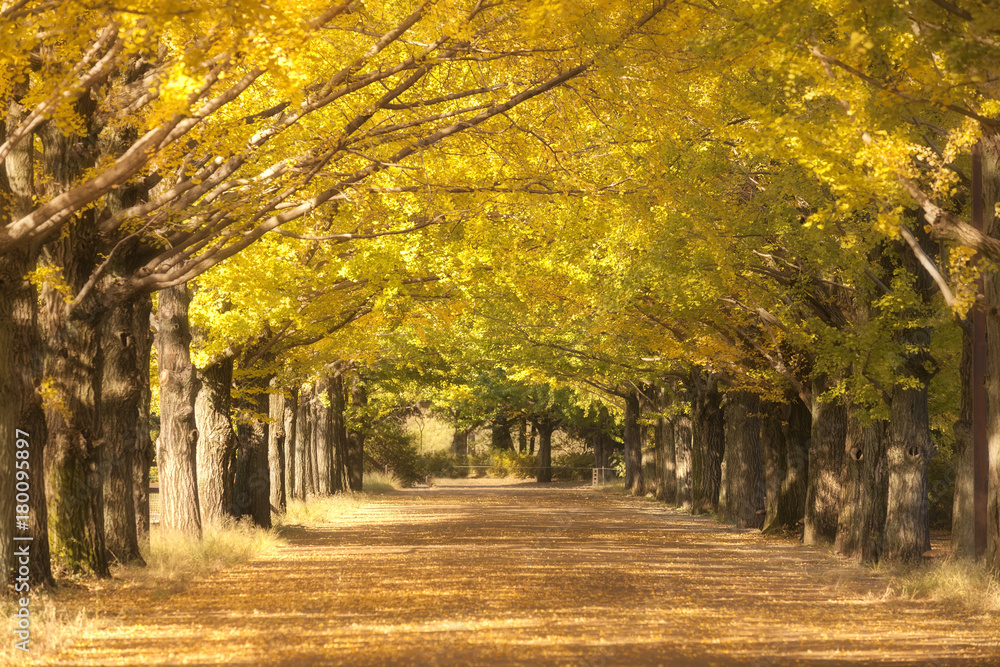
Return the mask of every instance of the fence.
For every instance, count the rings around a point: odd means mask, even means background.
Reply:
[[[618,473],[615,468],[595,468],[592,469],[592,486],[599,486],[603,484],[611,483],[619,479]]]
[[[149,497],[149,504],[150,524],[156,524],[160,523],[161,500],[160,495],[160,486],[158,482],[151,482],[149,486],[148,499]]]

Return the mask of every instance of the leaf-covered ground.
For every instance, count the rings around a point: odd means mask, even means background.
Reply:
[[[399,492],[356,507],[334,525],[296,529],[288,535],[288,545],[248,565],[220,573],[167,596],[117,594],[87,601],[114,620],[91,636],[85,636],[53,661],[61,665],[359,665],[510,664],[623,665],[835,664],[1000,665],[1000,624],[996,616],[976,614],[936,603],[885,598],[885,581],[867,570],[840,561],[825,552],[732,529],[709,518],[693,517],[650,503],[576,487],[470,482]]]

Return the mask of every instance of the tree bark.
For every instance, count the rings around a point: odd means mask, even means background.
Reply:
[[[155,452],[155,447],[151,438],[151,382],[150,373],[151,349],[154,341],[150,323],[152,301],[150,295],[146,294],[137,300],[134,313],[133,330],[136,341],[140,388],[139,422],[137,428],[133,475],[134,506],[136,513],[136,529],[137,539],[140,545],[148,545],[150,538],[150,521],[149,498],[150,470]]]
[[[840,503],[840,478],[846,435],[846,411],[842,405],[820,401],[819,397],[826,387],[821,380],[813,380],[810,408],[812,419],[806,508],[804,518],[805,524],[803,540],[805,544],[832,544],[836,536]]]
[[[765,481],[763,455],[760,433],[760,398],[754,393],[743,391],[729,392],[724,414],[725,426],[725,450],[728,461],[726,518],[741,528],[760,527],[763,523],[765,504]]]
[[[958,420],[952,425],[955,439],[955,485],[952,514],[951,537],[951,554],[956,558],[971,559],[975,558],[974,474],[972,420],[972,335],[970,330],[963,328],[962,339],[962,352],[960,366],[960,404]]]
[[[514,448],[512,436],[510,430],[510,420],[504,411],[500,410],[494,417],[491,424],[491,448],[498,451],[513,451]]]
[[[352,378],[351,389],[351,409],[350,428],[348,435],[347,469],[349,488],[353,491],[359,492],[363,490],[363,466],[364,448],[367,426],[365,412],[368,400],[367,391],[361,378],[356,375]]]
[[[840,511],[834,551],[845,557],[864,562],[877,562],[882,555],[886,513],[888,471],[886,459],[886,445],[889,438],[888,425],[885,421],[862,421],[855,410],[849,409],[842,472]]]
[[[455,428],[452,439],[452,452],[454,456],[463,461],[467,457],[468,451],[468,431],[463,428]]]
[[[307,473],[308,445],[311,440],[311,423],[309,419],[309,412],[310,392],[300,390],[297,411],[295,446],[294,479],[295,497],[301,500],[306,500],[307,494],[306,484],[309,477]]]
[[[517,450],[519,454],[524,454],[527,449],[527,419],[521,416],[518,420],[518,448]]]
[[[347,474],[348,440],[346,413],[346,398],[342,373],[332,375],[329,390],[332,413],[332,435],[334,443],[334,456],[332,474],[333,493],[343,493],[349,489]]]
[[[190,359],[191,334],[188,317],[189,294],[185,284],[159,291],[159,324],[156,338],[159,368],[161,429],[157,444],[157,456],[160,484],[161,512],[161,525],[163,529],[200,537],[202,529],[200,515],[196,464],[198,433],[195,415],[195,399],[199,388],[196,373]]]
[[[200,383],[195,402],[195,415],[198,434],[196,459],[200,514],[202,526],[220,525],[237,516],[234,505],[234,477],[238,442],[232,419],[232,389],[234,359],[228,355],[211,361],[209,365],[197,372]]]
[[[257,527],[268,529],[272,527],[270,505],[270,474],[268,462],[268,428],[269,398],[268,389],[270,378],[244,369],[245,375],[242,382],[241,415],[237,423],[239,443],[236,465],[237,472],[234,493],[237,511],[240,516],[248,516]]]
[[[888,476],[888,502],[885,523],[884,560],[918,563],[929,546],[928,464],[936,449],[930,438],[928,400],[927,390],[931,374],[926,371],[929,358],[928,348],[930,341],[929,329],[919,329],[908,332],[907,344],[917,351],[906,354],[901,375],[917,385],[897,383],[892,393],[889,445],[887,449]]]
[[[987,443],[988,447],[986,539],[985,564],[995,573],[1000,574],[1000,318],[985,316],[987,344],[987,366],[985,376],[987,400]],[[1000,216],[996,216],[996,206],[1000,201],[1000,133],[989,127],[981,126],[983,134],[981,142],[983,189],[984,232],[990,237],[1000,240]],[[1000,312],[1000,270],[984,275],[985,307],[994,313]]]
[[[142,398],[138,343],[135,334],[135,302],[130,300],[113,309],[101,326],[101,341],[104,357],[101,411],[104,440],[104,512],[107,550],[110,559],[121,564],[133,563],[145,565],[139,549],[134,491],[133,487],[135,462],[142,412]]]
[[[536,481],[539,483],[546,483],[551,482],[552,478],[551,457],[551,449],[552,435],[555,428],[555,422],[544,418],[535,422],[536,429],[539,435],[539,448]]]
[[[676,489],[677,487],[676,505],[687,510],[692,510],[692,426],[690,417],[681,414],[674,423],[675,459]]]
[[[283,418],[284,422],[286,460],[285,465],[285,476],[286,502],[298,497],[295,486],[296,454],[296,445],[298,425],[298,406],[299,392],[297,387],[289,390],[284,402]]]
[[[626,468],[625,487],[635,496],[641,496],[644,492],[644,485],[642,465],[642,446],[639,420],[641,416],[641,407],[638,393],[633,391],[625,394],[625,406],[623,439],[625,444],[625,458]]]
[[[317,394],[314,406],[315,411],[314,432],[316,459],[315,473],[317,493],[322,496],[331,495],[334,491],[332,485],[332,474],[335,463],[334,454],[335,448],[332,430],[332,423],[333,419],[331,407],[328,403],[329,397],[329,383],[325,378],[317,387]]]
[[[656,492],[656,498],[669,504],[675,504],[677,499],[677,478],[676,451],[674,418],[659,417],[656,422],[655,429],[656,462],[658,475],[658,482]]]
[[[762,435],[767,465],[767,513],[763,529],[766,533],[794,529],[803,518],[807,491],[808,469],[808,448],[810,436],[811,420],[810,412],[800,400],[796,399],[789,403],[769,403],[763,408]]]
[[[270,478],[270,503],[272,512],[285,513],[287,506],[287,499],[285,482],[286,478],[285,474],[286,458],[285,453],[287,436],[285,418],[285,411],[286,397],[280,387],[272,387],[275,391],[269,395],[269,412],[268,459]]]
[[[724,451],[724,422],[717,379],[698,377],[695,383],[692,399],[692,509],[695,514],[715,512],[718,508],[721,480],[721,467]],[[700,371],[696,371],[696,375],[703,375]]]

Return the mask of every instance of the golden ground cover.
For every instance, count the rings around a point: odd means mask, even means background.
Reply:
[[[731,528],[706,517],[694,517],[651,503],[579,487],[490,480],[457,480],[436,487],[409,490],[369,499],[339,512],[335,523],[287,530],[286,544],[243,566],[216,573],[165,596],[126,590],[108,596],[92,590],[73,599],[108,620],[45,664],[72,665],[397,665],[505,664],[628,665],[831,664],[1000,665],[1000,617],[951,605],[885,595],[887,580],[877,573],[839,560],[824,551]]]

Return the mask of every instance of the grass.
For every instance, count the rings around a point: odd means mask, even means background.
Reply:
[[[1000,613],[1000,582],[983,564],[949,557],[915,567],[897,569],[887,572],[890,576],[889,594],[912,599],[923,599],[960,605],[974,611]]]
[[[248,561],[275,548],[282,543],[276,530],[262,530],[233,521],[205,530],[202,539],[162,532],[155,525],[150,536],[150,544],[142,550],[147,567],[132,565],[112,567],[113,580],[96,580],[78,576],[59,577],[60,588],[53,591],[32,591],[30,596],[31,626],[30,653],[26,654],[13,648],[13,633],[6,634],[0,649],[0,667],[20,664],[27,659],[34,661],[57,652],[80,636],[98,629],[105,621],[92,609],[73,602],[72,598],[82,592],[84,601],[88,597],[85,591],[98,592],[105,598],[119,596],[132,591],[158,599],[179,592],[195,580]],[[0,600],[0,611],[8,620],[16,610],[13,600]]]

